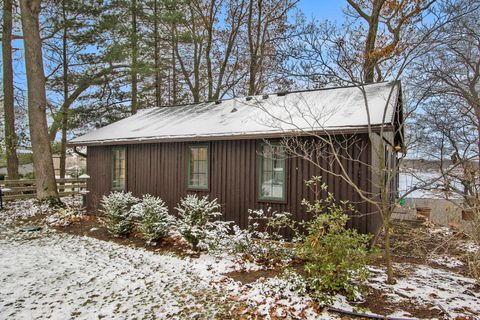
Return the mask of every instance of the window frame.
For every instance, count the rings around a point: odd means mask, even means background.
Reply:
[[[257,202],[277,203],[286,204],[287,202],[288,169],[287,158],[285,154],[285,148],[280,142],[274,141],[276,142],[265,142],[259,143],[258,151],[257,156],[258,171],[257,186]],[[262,190],[262,179],[264,171],[264,164],[263,162],[264,158],[263,154],[266,146],[281,146],[283,150],[284,176],[283,186],[282,191],[282,197],[274,197],[262,196],[261,192]]]
[[[127,147],[123,146],[116,146],[118,147],[113,147],[111,150],[111,182],[111,188],[109,188],[113,191],[126,191],[127,187],[127,176],[128,178],[127,171]],[[115,167],[114,163],[115,163],[114,159],[116,150],[122,150],[124,151],[125,169],[124,167],[125,173],[124,186],[122,187],[118,186],[114,186]]]
[[[208,191],[210,186],[210,151],[209,144],[207,143],[198,143],[194,144],[188,144],[186,149],[187,153],[187,178],[186,176],[187,182],[187,189],[195,191],[195,190],[200,191]],[[206,148],[206,181],[206,186],[196,185],[191,184],[190,178],[191,172],[190,164],[191,160],[191,149],[194,148]]]

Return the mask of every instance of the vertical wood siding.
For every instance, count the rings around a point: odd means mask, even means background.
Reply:
[[[226,140],[209,142],[209,189],[204,191],[192,191],[187,189],[187,146],[193,143],[177,142],[146,144],[127,144],[127,190],[139,197],[147,193],[161,197],[166,203],[172,212],[181,198],[190,193],[201,195],[209,195],[211,199],[216,198],[222,206],[224,219],[234,221],[242,227],[247,225],[247,209],[271,208],[274,210],[291,212],[295,218],[301,220],[310,218],[301,205],[302,199],[314,200],[313,192],[305,186],[304,181],[315,175],[321,175],[338,200],[349,200],[355,203],[358,210],[366,216],[352,218],[349,224],[361,232],[376,233],[379,225],[379,216],[371,213],[371,206],[361,200],[352,187],[334,175],[327,175],[314,165],[298,157],[289,157],[286,162],[287,172],[286,203],[258,201],[258,178],[257,149],[262,140]],[[88,184],[87,208],[91,212],[98,212],[101,197],[109,193],[111,186],[111,146],[88,147],[87,172],[90,177]],[[369,190],[371,178],[369,168],[356,160],[345,164],[354,181],[365,190]],[[371,149],[353,146],[347,151],[362,162],[371,163]],[[322,166],[329,166],[327,160],[322,160]],[[365,147],[368,140],[363,136],[362,142]],[[334,166],[334,170],[339,170],[338,166]]]

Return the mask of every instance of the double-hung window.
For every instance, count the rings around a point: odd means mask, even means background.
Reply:
[[[126,186],[126,147],[114,147],[112,150],[112,190],[125,190]]]
[[[208,145],[192,145],[188,147],[188,188],[193,189],[208,189],[208,168],[209,164],[208,157]]]
[[[286,164],[284,146],[277,144],[262,144],[260,149],[259,156],[259,200],[271,200],[284,201],[286,198]]]

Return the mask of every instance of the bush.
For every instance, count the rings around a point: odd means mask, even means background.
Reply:
[[[214,231],[219,224],[212,221],[222,215],[219,211],[220,207],[216,200],[209,201],[207,196],[200,198],[195,195],[188,195],[181,200],[176,209],[179,214],[176,225],[180,233],[183,237],[190,245],[195,250],[206,249],[207,244],[201,242],[206,239],[209,232]]]
[[[280,232],[281,230],[292,226],[290,213],[271,211],[271,207],[265,211],[262,209],[248,211],[248,226],[246,230],[241,230],[237,227],[234,231],[234,237],[232,243],[235,247],[236,253],[241,253],[248,259],[267,266],[281,265],[289,262],[293,257],[294,253],[291,247],[286,244],[285,240]]]
[[[273,212],[269,209],[265,212],[262,210],[249,210],[249,223],[247,229],[242,229],[231,221],[210,221],[202,228],[203,234],[197,245],[197,249],[202,249],[214,254],[223,254],[227,253],[242,256],[242,260],[253,261],[268,266],[275,266],[289,262],[293,256],[293,251],[291,247],[286,244],[279,231],[283,226],[284,221],[290,217],[288,213],[281,213]]]
[[[299,257],[305,260],[306,281],[310,290],[313,291],[313,296],[322,303],[329,303],[333,295],[340,292],[346,295],[348,299],[354,300],[357,294],[362,290],[362,286],[369,276],[367,266],[372,257],[369,249],[370,235],[357,234],[357,231],[346,227],[349,218],[346,212],[354,210],[352,206],[346,202],[339,204],[335,202],[332,194],[328,193],[326,198],[317,200],[312,203],[305,200],[302,203],[310,213],[315,214],[313,219],[302,224],[306,227],[306,235],[297,238],[296,251]],[[315,177],[306,184],[313,187],[318,191],[320,177]],[[320,190],[326,192],[326,184],[320,184]]]
[[[106,227],[109,232],[116,236],[126,235],[129,234],[133,226],[133,219],[131,213],[131,207],[140,200],[133,196],[130,192],[126,193],[122,192],[112,192],[107,196],[103,196],[101,203],[106,217]]]
[[[149,242],[164,239],[168,234],[169,228],[172,223],[172,218],[168,213],[168,209],[163,200],[159,198],[147,194],[143,196],[142,200],[143,201],[132,206],[131,211],[131,216],[141,218],[138,227],[139,231],[141,232],[145,240]]]

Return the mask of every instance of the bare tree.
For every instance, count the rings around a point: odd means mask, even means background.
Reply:
[[[256,95],[262,93],[266,86],[266,78],[272,66],[277,64],[279,55],[276,52],[276,47],[286,36],[288,16],[289,12],[294,8],[298,1],[296,0],[251,0],[248,5],[247,22],[247,36],[248,64],[249,71],[248,78],[248,95]]]
[[[416,64],[418,72],[414,74],[417,78],[416,85],[429,90],[429,97],[443,99],[442,103],[453,103],[452,107],[468,118],[475,127],[477,132],[477,145],[474,151],[477,155],[480,149],[480,27],[479,19],[480,15],[480,3],[473,1],[461,1],[457,6],[466,5],[471,2],[475,7],[471,12],[454,21],[440,30],[437,38],[428,44],[431,48],[427,56]],[[459,10],[455,5],[444,9],[447,10]],[[455,100],[461,104],[455,105]]]
[[[366,23],[367,29],[366,36],[364,40],[363,65],[364,82],[369,83],[381,81],[383,77],[380,66],[382,62],[398,55],[408,44],[404,39],[403,35],[412,25],[422,18],[422,13],[430,7],[437,0],[417,0],[413,1],[393,0],[377,0],[369,1],[347,0],[349,6],[347,9],[347,14],[354,12],[353,16],[362,20]]]
[[[290,75],[311,81],[316,86],[331,84],[354,86],[360,91],[366,116],[369,149],[373,160],[369,163],[361,162],[370,169],[372,190],[366,190],[359,185],[354,176],[348,169],[347,164],[360,161],[355,154],[349,153],[347,146],[355,143],[352,137],[340,137],[330,134],[323,125],[328,114],[319,113],[307,106],[301,114],[308,118],[311,125],[310,130],[295,128],[302,135],[312,136],[319,144],[312,150],[298,142],[295,138],[285,142],[288,150],[294,155],[305,158],[327,173],[338,176],[375,210],[371,213],[380,215],[383,225],[385,263],[387,268],[387,283],[395,282],[390,246],[391,226],[391,217],[398,200],[415,191],[412,189],[401,195],[394,194],[397,177],[397,169],[408,148],[405,144],[404,128],[403,124],[418,107],[420,101],[404,103],[405,109],[397,109],[392,116],[388,106],[392,103],[403,102],[403,93],[396,84],[407,68],[429,51],[427,41],[436,36],[438,30],[461,13],[457,12],[432,12],[429,24],[424,24],[425,10],[431,6],[430,2],[421,1],[413,8],[394,2],[399,8],[390,7],[390,1],[357,2],[349,1],[357,17],[340,28],[329,23],[319,26],[308,24],[300,34],[300,39],[289,50],[295,59],[290,59]],[[385,106],[382,111],[381,121],[371,122],[371,87],[364,84],[374,81],[372,70],[377,74],[377,80],[390,79],[393,84],[389,93],[385,95]],[[391,35],[379,38],[375,35],[369,35],[370,25],[379,29],[379,23],[383,23],[387,28],[382,31]],[[372,4],[379,4],[372,13],[366,14],[362,6],[371,7]],[[366,29],[358,28],[357,19],[368,20]],[[398,23],[405,19],[404,23],[394,28],[392,23]],[[376,38],[374,47],[367,43],[372,40]],[[286,115],[295,111],[285,109]],[[346,14],[352,14],[350,9]],[[372,14],[377,16],[374,20]]]
[[[416,63],[411,77],[417,90],[426,93],[426,99],[422,106],[423,111],[417,115],[415,124],[419,138],[417,147],[426,158],[436,160],[437,171],[441,178],[434,187],[443,197],[473,216],[473,221],[464,231],[480,246],[480,78],[480,2],[476,0],[463,0],[455,3],[445,2],[443,11],[461,11],[470,8],[466,13],[440,29],[437,37],[428,42],[429,51],[427,55]],[[471,265],[473,273],[480,278],[480,255],[477,255]]]
[[[24,40],[26,72],[27,76],[28,96],[28,110],[30,134],[33,152],[33,158],[36,182],[37,199],[42,200],[47,200],[54,204],[60,203],[59,197],[56,184],[46,116],[46,82],[44,72],[42,52],[42,41],[40,37],[39,22],[39,15],[41,7],[41,0],[20,0],[22,27]]]

